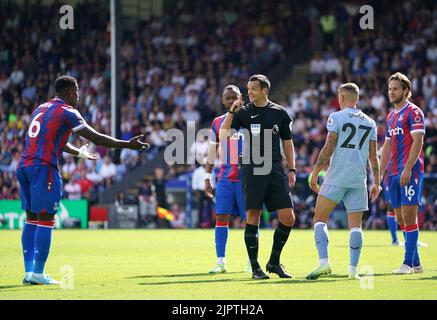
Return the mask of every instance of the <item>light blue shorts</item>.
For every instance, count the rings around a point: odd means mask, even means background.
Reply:
[[[366,188],[353,188],[341,187],[330,185],[323,183],[320,189],[319,194],[329,199],[338,203],[342,200],[344,204],[347,212],[355,212],[368,211],[368,194]]]

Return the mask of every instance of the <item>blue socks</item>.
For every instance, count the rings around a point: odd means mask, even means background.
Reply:
[[[322,222],[318,222],[314,224],[314,236],[321,266],[322,265],[324,265],[328,263],[329,259],[328,254],[328,249],[329,237],[326,223]]]
[[[417,241],[418,243],[419,229],[418,224],[407,226],[401,226],[404,232],[405,242],[405,250],[404,261],[403,263],[411,267],[420,265],[420,260],[418,252]]]
[[[391,234],[392,239],[392,243],[394,243],[398,240],[396,232],[397,232],[397,226],[396,217],[394,213],[392,212],[387,212],[386,220],[388,228]]]
[[[45,265],[50,249],[51,242],[52,232],[54,221],[38,221],[38,225],[35,234],[34,246],[35,250],[34,259],[35,263],[34,264],[34,268],[33,272],[36,274],[43,274]]]
[[[226,251],[226,247],[228,236],[228,222],[216,222],[215,231],[215,240],[216,254],[219,261],[217,262],[221,263],[224,263],[224,260]]]
[[[329,237],[326,223],[321,222],[317,222],[314,226],[314,234],[316,245],[318,252],[321,265],[325,265],[329,262],[328,249]],[[350,266],[356,267],[358,264],[361,252],[362,244],[363,244],[362,229],[360,228],[352,228],[350,231],[350,243],[349,241],[350,249]]]
[[[363,241],[362,236],[362,232],[361,228],[352,228],[350,231],[350,265],[356,267],[358,264],[360,256]]]
[[[33,272],[34,264],[34,245],[35,233],[37,229],[37,225],[38,221],[36,220],[31,220],[27,219],[23,229],[22,234],[21,240],[23,252],[25,272],[29,273]]]

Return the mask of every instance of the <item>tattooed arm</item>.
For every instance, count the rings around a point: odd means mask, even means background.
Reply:
[[[320,152],[317,162],[312,173],[312,178],[310,184],[312,190],[318,193],[317,178],[319,173],[322,169],[326,169],[329,165],[330,159],[334,151],[337,144],[337,139],[338,137],[336,133],[328,130],[327,138],[324,146]]]
[[[377,155],[377,142],[375,141],[370,141],[369,156],[369,160],[373,175],[374,179],[374,184],[379,185],[381,184],[380,166],[379,159]]]
[[[371,200],[373,203],[377,199],[379,194],[382,189],[381,186],[381,181],[380,166],[379,159],[377,155],[377,142],[375,141],[370,141],[369,154],[369,160],[373,175],[374,179],[374,182],[370,192]]]

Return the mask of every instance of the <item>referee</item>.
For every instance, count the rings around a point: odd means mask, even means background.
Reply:
[[[232,105],[223,123],[219,134],[220,140],[225,140],[230,134],[231,128],[237,130],[241,128],[245,131],[244,137],[243,172],[243,185],[245,197],[246,215],[245,242],[252,268],[252,279],[266,279],[270,278],[263,272],[258,262],[258,250],[259,246],[258,233],[260,218],[264,203],[269,212],[278,211],[279,223],[274,235],[273,245],[269,261],[266,266],[266,270],[271,273],[275,273],[281,278],[291,278],[290,274],[285,271],[280,263],[280,256],[295,220],[290,188],[294,186],[296,181],[294,147],[291,137],[292,120],[283,107],[272,102],[268,98],[270,83],[266,76],[258,74],[250,77],[247,87],[250,103],[243,106],[242,96]],[[281,139],[289,169],[288,180],[281,164],[282,159],[280,143]]]

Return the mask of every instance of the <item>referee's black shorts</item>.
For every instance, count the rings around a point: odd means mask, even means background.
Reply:
[[[269,212],[285,208],[293,208],[293,203],[291,197],[291,191],[289,186],[287,177],[283,169],[280,161],[273,162],[271,173],[267,175],[253,175],[254,166],[250,165],[242,165],[243,175],[243,185],[245,197],[245,202],[246,210],[255,209],[263,210],[263,204],[265,204]]]

